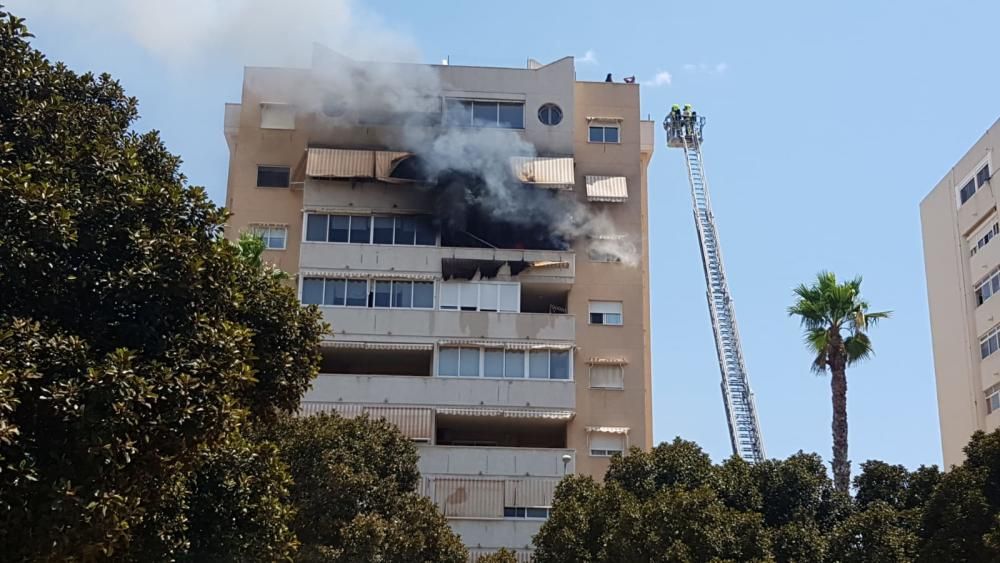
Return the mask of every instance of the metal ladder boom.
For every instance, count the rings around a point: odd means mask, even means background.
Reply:
[[[702,154],[699,125],[697,134],[683,134],[679,136],[684,150],[692,196],[694,217],[700,245],[707,288],[707,298],[715,339],[722,378],[721,387],[733,450],[734,454],[749,462],[758,462],[766,459],[755,402],[744,361],[734,309],[727,282],[718,235],[714,221]]]

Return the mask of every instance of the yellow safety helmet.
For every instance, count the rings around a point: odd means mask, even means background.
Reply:
[[[684,109],[690,111],[692,108],[691,104],[685,104],[684,107]]]
[[[678,104],[673,104],[672,106],[672,110],[678,110],[680,109],[680,105]]]

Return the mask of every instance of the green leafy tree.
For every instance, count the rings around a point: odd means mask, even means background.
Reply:
[[[829,544],[829,560],[841,563],[872,563],[895,562],[904,563],[914,561],[918,547],[918,537],[902,513],[886,502],[878,500],[868,504],[864,510],[853,514],[834,528]]]
[[[495,552],[478,558],[476,563],[518,563],[516,553],[505,548],[502,548]]]
[[[873,350],[867,331],[879,321],[889,317],[890,312],[870,312],[868,303],[861,298],[861,277],[839,284],[835,275],[829,272],[822,272],[817,275],[817,280],[810,286],[803,284],[794,289],[797,301],[788,309],[789,315],[799,317],[804,330],[806,346],[816,355],[811,368],[818,373],[824,373],[829,369],[831,375],[833,453],[832,463],[835,489],[845,494],[849,492],[850,480],[850,461],[848,457],[847,384],[846,368],[872,356]]]
[[[292,477],[289,499],[296,512],[291,525],[301,545],[297,560],[305,562],[336,562],[377,561],[400,563],[415,561],[449,563],[463,563],[467,556],[465,548],[429,499],[416,493],[419,477],[416,467],[417,455],[414,445],[389,422],[361,417],[349,419],[333,415],[319,415],[306,418],[282,418],[258,430],[257,439],[274,442]]]
[[[108,75],[77,74],[32,48],[24,20],[0,11],[0,225],[0,395],[0,551],[11,560],[91,560],[124,556],[136,530],[163,525],[150,535],[177,549],[184,549],[183,480],[201,465],[201,454],[223,444],[244,419],[265,420],[294,409],[318,367],[318,340],[324,328],[315,309],[301,307],[293,291],[220,236],[227,213],[210,202],[202,189],[188,186],[179,171],[180,160],[167,151],[156,133],[136,134],[129,129],[137,117],[137,103]]]

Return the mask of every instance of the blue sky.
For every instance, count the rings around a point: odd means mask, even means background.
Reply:
[[[523,67],[528,56],[543,61],[576,55],[578,79],[599,81],[609,71],[617,78],[634,74],[643,82],[642,111],[659,121],[672,103],[690,102],[707,118],[705,156],[717,221],[768,454],[782,458],[801,449],[830,456],[829,379],[812,375],[797,323],[785,315],[793,286],[828,268],[843,277],[863,274],[865,295],[875,308],[892,309],[895,316],[872,333],[878,356],[848,373],[851,460],[876,458],[913,467],[941,460],[919,223],[918,202],[997,117],[997,75],[988,69],[996,43],[989,22],[1000,20],[1000,4],[993,2],[780,2],[528,2],[512,0],[502,3],[373,0],[345,11],[341,1],[306,0],[305,21],[286,22],[280,8],[255,9],[256,19],[219,34],[213,27],[240,2],[178,2],[176,12],[143,14],[144,1],[6,0],[9,10],[28,18],[38,48],[75,69],[111,72],[140,102],[140,129],[158,129],[171,150],[183,156],[186,175],[222,202],[228,155],[222,131],[223,102],[239,100],[243,64],[273,63],[272,55],[295,58],[311,38],[348,49],[364,48],[368,36],[396,42],[425,62]],[[655,440],[679,436],[699,442],[717,461],[730,453],[719,389],[719,373],[704,296],[704,283],[681,154],[659,145],[649,170]],[[241,30],[260,34],[236,47],[222,43]]]

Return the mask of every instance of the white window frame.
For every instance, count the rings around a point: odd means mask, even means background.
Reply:
[[[953,187],[956,207],[961,208],[964,204],[961,199],[961,191],[972,179],[975,190],[969,198],[970,201],[982,186],[977,179],[977,174],[984,166],[988,166],[992,176],[994,169],[992,164],[990,155],[979,161],[977,165],[973,167],[971,172],[966,175],[961,182],[959,182]]]
[[[982,306],[1000,291],[1000,267],[995,268],[974,286],[974,297],[976,301],[976,307]],[[981,290],[985,287],[990,287],[990,295],[982,297],[980,302]]]
[[[469,379],[512,380],[574,382],[574,358],[571,350],[559,350],[545,349],[548,353],[547,372],[546,377],[530,377],[530,350],[511,349],[475,346],[447,345],[438,346],[434,358],[434,377],[450,379]],[[476,376],[464,376],[440,375],[440,354],[442,349],[453,349],[458,349],[461,356],[461,349],[477,349],[479,353],[479,367]],[[485,376],[485,362],[486,352],[504,350],[503,375],[499,377]],[[551,352],[566,352],[568,361],[568,379],[555,379],[551,378],[552,363]],[[506,376],[507,363],[506,358],[506,353],[523,353],[523,367],[521,376]],[[533,350],[538,353],[541,350]]]
[[[622,128],[620,122],[611,123],[611,122],[592,121],[588,123],[588,129],[587,142],[593,144],[621,144],[621,136]],[[601,141],[595,141],[591,139],[590,132],[591,128],[602,128]],[[606,129],[616,129],[618,133],[617,137],[617,141],[607,141]]]
[[[617,453],[624,455],[628,448],[628,434],[624,433],[598,432],[589,432],[588,439],[588,452],[591,457],[601,457],[608,458]],[[595,435],[610,436],[616,436],[620,438],[622,448],[619,450],[605,448],[593,449]]]
[[[969,247],[970,256],[975,256],[979,250],[985,247],[997,237],[1000,233],[1000,223],[997,219],[995,211],[984,223],[984,226],[979,229],[971,236],[966,239]]]
[[[620,364],[592,364],[589,366],[590,386],[591,389],[620,391],[624,390],[624,365]],[[616,386],[602,385],[595,385],[593,376],[595,368],[602,369],[610,368],[615,369],[620,376],[620,385]]]
[[[462,127],[493,128],[517,130],[524,130],[526,127],[525,100],[515,100],[511,99],[505,100],[468,98],[460,97],[445,97],[443,100],[443,110],[442,115],[446,125]],[[502,127],[500,119],[499,110],[500,104],[520,105],[522,118],[521,127]],[[471,103],[470,110],[470,121],[466,124],[455,124],[448,121],[448,102]],[[494,104],[496,107],[496,121],[493,127],[478,125],[475,118],[475,104]]]
[[[621,301],[588,301],[588,324],[595,326],[617,326],[619,327],[624,325],[623,302]],[[619,316],[620,322],[616,323],[603,322],[597,323],[593,322],[592,314],[602,314],[602,319],[606,319],[605,315],[616,314]],[[609,304],[617,304],[619,308],[619,312],[615,313],[606,311],[594,311],[594,305],[607,305]],[[598,307],[602,309],[606,307]]]
[[[445,300],[442,294],[438,296],[438,309],[443,311],[466,312],[487,312],[510,313],[521,313],[521,282],[514,282],[485,280],[483,281],[447,281],[439,284],[439,292],[443,293],[448,288],[454,288],[457,293],[457,298],[454,308],[445,305]],[[516,298],[513,310],[501,307],[503,303],[501,286],[516,287]],[[475,309],[463,309],[465,304],[462,298],[463,287],[475,286],[476,297],[475,302]],[[483,310],[483,292],[493,289],[489,286],[495,286],[497,310]]]
[[[981,360],[984,360],[1000,350],[1000,324],[993,327],[985,333],[979,339],[981,354]],[[989,348],[989,343],[991,340],[995,343],[995,347],[991,351]],[[988,350],[984,355],[983,350],[984,343],[986,345]]]
[[[997,389],[986,395],[986,400],[987,414],[991,414],[1000,411],[1000,389]],[[996,403],[996,406],[993,405]]]
[[[429,283],[436,286],[435,282],[431,280],[416,280],[385,278],[348,278],[333,276],[300,276],[298,284],[298,297],[301,304],[306,305],[302,300],[304,286],[306,279],[318,279],[323,280],[323,294],[320,304],[313,304],[322,308],[379,309],[395,309],[431,311],[435,309],[436,289],[432,287],[432,302],[430,307],[417,307],[413,305],[413,297],[416,283]],[[325,304],[325,295],[326,283],[329,280],[344,281],[346,290],[346,282],[355,281],[366,281],[366,300],[364,306],[352,305],[347,305],[345,296],[345,305]],[[410,306],[402,307],[392,305],[392,298],[394,294],[393,285],[401,282],[410,284]],[[390,303],[388,307],[374,305],[374,297],[375,287],[378,282],[390,283]]]
[[[265,250],[287,250],[288,226],[261,224],[252,224],[248,226],[249,231],[263,240]],[[273,247],[269,245],[271,238],[275,238],[272,233],[281,231],[282,246],[278,247]]]
[[[302,243],[333,244],[343,245],[350,244],[362,244],[384,246],[417,247],[427,248],[439,246],[439,233],[435,233],[434,244],[424,244],[416,243],[416,233],[414,237],[414,244],[399,244],[395,243],[396,231],[396,221],[401,218],[418,218],[426,215],[365,214],[361,213],[350,214],[346,213],[328,213],[308,211],[303,214]],[[374,243],[374,226],[376,218],[393,217],[393,243]],[[330,232],[329,225],[332,217],[348,217],[348,241],[329,241]],[[325,232],[326,240],[308,240],[308,225],[310,216],[326,216],[326,227]],[[368,242],[350,242],[351,227],[355,218],[368,217]]]
[[[551,515],[552,506],[504,506],[504,518],[514,520],[528,520],[543,521],[548,519]],[[527,509],[540,509],[546,511],[546,516],[542,517],[534,516],[527,516]],[[523,516],[507,516],[506,513],[507,509],[523,510],[525,515]]]

